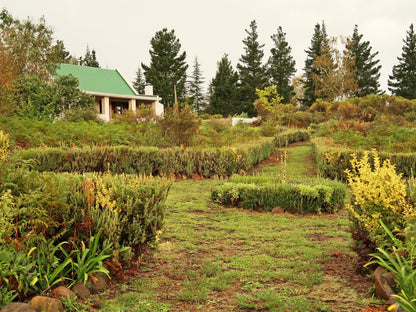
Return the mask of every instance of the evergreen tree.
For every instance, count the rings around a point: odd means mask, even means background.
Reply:
[[[314,29],[314,33],[311,41],[311,45],[309,49],[305,51],[307,54],[307,59],[305,60],[304,75],[305,79],[304,86],[304,97],[302,100],[303,105],[308,107],[312,105],[316,100],[318,98],[317,93],[316,85],[314,81],[316,81],[315,77],[320,75],[320,69],[315,66],[315,62],[317,58],[324,55],[330,54],[329,39],[326,32],[326,28],[324,22],[322,22],[322,27],[320,24],[316,24]]]
[[[402,52],[401,57],[398,57],[399,64],[393,66],[392,76],[390,76],[388,81],[389,91],[391,91],[393,95],[401,96],[408,99],[416,99],[416,33],[415,35],[413,24],[411,24],[409,29],[405,40],[403,40],[404,44],[402,48]]]
[[[80,65],[85,66],[100,68],[99,64],[96,58],[96,53],[94,49],[93,48],[91,52],[89,48],[87,45],[86,53],[84,57],[85,58],[80,58]]]
[[[277,86],[277,91],[280,96],[283,97],[283,103],[290,103],[291,96],[293,95],[294,89],[290,82],[292,77],[296,71],[295,66],[295,61],[291,55],[291,48],[286,40],[286,33],[283,32],[282,27],[279,26],[277,33],[271,36],[275,46],[271,50],[271,56],[268,61],[268,72],[269,76],[270,84]]]
[[[204,81],[200,67],[200,63],[198,61],[197,57],[195,57],[193,69],[190,81],[189,82],[188,92],[190,97],[191,103],[193,106],[196,112],[201,113],[203,109],[204,104],[203,85]]]
[[[209,91],[210,94],[209,99],[209,104],[207,110],[208,113],[213,114],[220,114],[225,117],[229,115],[234,115],[237,111],[238,107],[237,94],[237,90],[238,74],[235,72],[227,55],[224,55],[222,59],[217,63],[217,71],[215,76],[212,80],[210,84]]]
[[[169,106],[173,106],[175,102],[174,92],[175,86],[179,101],[184,101],[185,97],[186,77],[186,73],[188,66],[186,63],[186,52],[180,53],[181,45],[175,34],[174,30],[169,31],[165,28],[160,31],[156,32],[155,36],[151,39],[151,51],[150,49],[151,62],[149,66],[142,63],[141,65],[144,71],[146,82],[152,84],[156,93],[162,97],[163,102]]]
[[[254,19],[250,24],[249,30],[246,29],[247,36],[243,41],[245,54],[243,54],[239,60],[241,62],[237,65],[239,76],[239,90],[240,108],[238,113],[246,112],[250,116],[254,116],[256,113],[254,102],[257,98],[256,93],[256,89],[263,89],[267,83],[267,77],[265,67],[262,63],[262,59],[264,55],[263,49],[264,45],[260,45],[258,41],[257,26],[256,22]]]
[[[370,94],[381,94],[380,86],[379,82],[381,65],[378,66],[379,60],[375,59],[379,52],[372,53],[369,41],[362,41],[363,35],[358,33],[358,26],[355,25],[352,37],[348,39],[345,47],[346,49],[346,53],[352,64],[355,71],[355,78],[357,82],[357,90],[352,95],[356,97],[363,97]]]
[[[140,65],[136,73],[136,78],[134,82],[133,80],[133,86],[138,93],[139,94],[144,94],[145,90],[145,82],[141,68],[140,69]]]

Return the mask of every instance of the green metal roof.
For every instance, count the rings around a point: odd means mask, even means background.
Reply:
[[[106,69],[68,64],[60,64],[60,66],[55,73],[59,76],[70,74],[79,79],[79,87],[82,91],[101,93],[116,94],[134,96],[136,94],[117,70]]]

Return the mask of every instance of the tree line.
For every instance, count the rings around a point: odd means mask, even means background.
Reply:
[[[377,57],[379,52],[373,52],[369,41],[364,40],[356,25],[351,36],[343,40],[344,50],[338,51],[339,39],[328,36],[324,22],[316,24],[309,48],[305,50],[306,56],[302,75],[296,76],[295,61],[291,54],[292,50],[286,39],[286,34],[280,25],[271,37],[273,44],[269,57],[265,61],[264,44],[259,42],[256,20],[253,20],[245,31],[246,37],[242,39],[244,50],[235,68],[226,53],[217,63],[216,75],[209,81],[209,87],[206,94],[203,89],[204,79],[200,63],[196,57],[191,68],[186,61],[186,51],[182,50],[181,44],[174,31],[164,28],[156,33],[150,40],[150,64],[139,64],[133,86],[139,93],[143,93],[145,84],[153,85],[155,94],[161,95],[165,106],[172,106],[176,101],[189,103],[197,113],[220,114],[224,116],[246,113],[249,117],[258,114],[253,104],[257,98],[257,91],[274,85],[282,103],[291,103],[304,108],[310,107],[318,98],[329,101],[351,97],[361,97],[371,94],[381,94],[379,82],[381,66]],[[41,119],[45,116],[55,117],[72,110],[85,111],[89,112],[85,118],[94,116],[94,102],[77,91],[78,81],[73,77],[65,77],[61,79],[51,79],[60,63],[71,63],[86,66],[99,67],[96,51],[88,46],[84,57],[76,58],[67,51],[62,40],[54,41],[52,29],[47,26],[42,17],[37,24],[30,19],[22,21],[12,17],[4,8],[0,13],[0,113],[4,115],[16,113]],[[388,84],[389,90],[392,94],[411,99],[416,98],[416,37],[412,24],[407,32],[401,54],[389,77]]]
[[[379,81],[381,67],[377,52],[373,52],[369,41],[364,40],[355,24],[352,35],[345,39],[328,36],[324,22],[316,24],[309,49],[305,50],[306,56],[302,76],[295,76],[295,61],[291,53],[292,49],[286,39],[286,34],[280,25],[271,37],[273,44],[269,58],[264,62],[264,45],[258,41],[257,23],[254,19],[245,31],[247,36],[243,39],[244,50],[235,69],[226,53],[217,63],[217,70],[209,85],[208,95],[204,97],[202,85],[203,79],[199,62],[196,57],[188,82],[187,77],[186,51],[181,51],[181,45],[173,30],[163,29],[157,32],[151,40],[150,65],[140,64],[134,85],[140,93],[146,83],[152,84],[157,94],[161,95],[168,106],[175,102],[173,91],[175,86],[180,100],[190,102],[198,113],[206,112],[211,114],[232,115],[245,113],[251,117],[257,114],[254,104],[257,96],[256,92],[268,86],[276,86],[276,91],[282,98],[282,103],[291,103],[304,108],[310,107],[318,98],[327,101],[340,100],[352,97],[363,97],[370,94],[382,94]],[[402,54],[398,59],[398,64],[394,66],[388,81],[388,89],[392,94],[409,99],[416,99],[416,37],[412,23],[403,42]],[[339,39],[344,46],[344,51],[338,51]]]

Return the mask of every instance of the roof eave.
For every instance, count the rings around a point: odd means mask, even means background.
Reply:
[[[156,95],[131,95],[115,94],[99,92],[95,92],[89,91],[84,90],[85,93],[95,96],[111,97],[118,98],[128,99],[145,100],[149,100],[160,101],[161,99],[162,98]]]

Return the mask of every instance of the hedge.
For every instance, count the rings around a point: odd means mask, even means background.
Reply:
[[[352,170],[350,162],[354,153],[360,158],[363,154],[364,150],[356,150],[345,148],[334,147],[323,144],[321,140],[315,139],[312,145],[313,155],[317,165],[319,175],[326,178],[335,179],[346,181],[347,177],[345,171],[347,169]],[[378,152],[381,161],[388,159],[390,159],[391,163],[395,165],[397,173],[402,173],[404,177],[412,177],[416,171],[416,153],[392,153]],[[372,161],[372,153],[370,153],[370,161]]]
[[[91,236],[97,234],[99,230],[103,230],[102,236],[107,242],[111,242],[116,250],[122,246],[129,246],[138,252],[145,245],[154,241],[163,224],[165,212],[165,203],[171,184],[166,178],[147,178],[124,174],[118,175],[91,173],[82,175],[70,173],[60,173],[28,171],[24,169],[18,169],[4,175],[0,187],[1,194],[7,193],[11,195],[13,205],[8,205],[14,214],[14,220],[11,224],[14,238],[23,237],[31,233],[43,235],[47,239],[59,239],[59,241],[85,241]]]
[[[282,147],[292,143],[303,141],[307,141],[310,137],[309,132],[306,130],[294,129],[296,130],[288,130],[283,132],[279,134],[278,139],[278,146]]]
[[[262,140],[243,144],[238,147],[206,148],[177,148],[161,149],[154,147],[138,147],[120,146],[73,148],[39,148],[20,151],[14,155],[14,162],[28,161],[32,162],[32,169],[39,171],[64,172],[110,172],[114,174],[126,173],[126,174],[149,175],[155,176],[173,174],[191,176],[196,173],[202,177],[210,177],[216,175],[230,175],[234,173],[249,169],[272,154],[276,147],[276,138],[263,138]]]
[[[346,194],[346,187],[341,182],[331,181],[323,181],[319,184],[313,185],[281,183],[273,184],[269,183],[261,184],[245,183],[227,182],[214,188],[211,193],[211,199],[215,202],[227,206],[235,206],[247,209],[267,212],[271,211],[276,207],[280,207],[287,211],[297,213],[309,213],[332,212],[337,207],[343,207]]]

